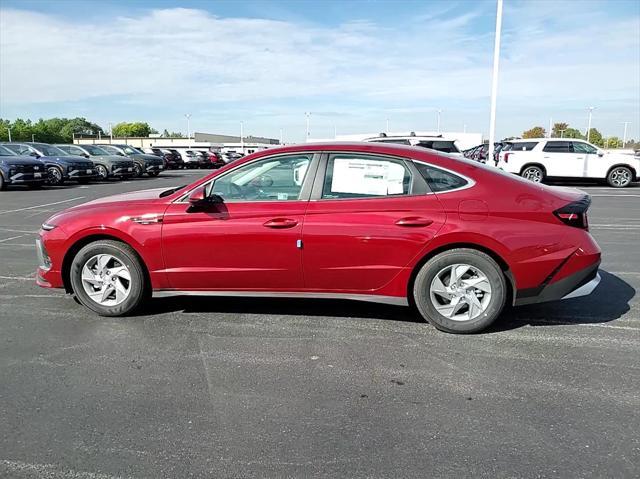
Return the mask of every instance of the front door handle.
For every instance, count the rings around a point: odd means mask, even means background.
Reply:
[[[399,226],[408,227],[422,227],[431,225],[434,221],[429,219],[420,217],[405,217],[396,221],[395,224]]]
[[[287,218],[274,218],[264,223],[263,226],[270,228],[279,229],[291,228],[297,225],[298,221],[293,219]]]

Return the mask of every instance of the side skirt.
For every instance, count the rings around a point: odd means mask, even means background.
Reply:
[[[229,297],[288,298],[317,299],[342,299],[378,303],[402,306],[408,306],[409,304],[406,297],[385,296],[360,294],[326,293],[304,292],[282,292],[260,291],[205,291],[183,290],[153,290],[153,297],[190,296],[206,296]]]

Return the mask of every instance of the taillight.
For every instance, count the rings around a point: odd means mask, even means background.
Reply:
[[[589,195],[584,195],[581,199],[568,204],[554,211],[554,215],[564,223],[569,226],[577,227],[583,229],[588,230],[588,224],[587,211],[591,203],[591,199]]]
[[[506,164],[508,161],[508,160],[510,153],[504,153],[503,160]]]

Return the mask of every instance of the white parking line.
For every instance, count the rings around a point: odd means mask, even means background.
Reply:
[[[17,212],[46,207],[59,204],[80,200],[86,197],[82,196],[56,202],[46,204],[38,205],[12,210],[0,211],[0,215],[13,213]]]
[[[6,242],[9,241],[20,238],[26,235],[17,235],[19,236],[9,237],[11,238],[0,239],[0,243]]]
[[[615,198],[622,197],[640,197],[640,194],[594,194],[589,196],[594,197],[617,197]]]

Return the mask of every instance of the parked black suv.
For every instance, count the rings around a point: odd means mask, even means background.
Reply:
[[[155,155],[146,154],[137,149],[125,144],[96,144],[101,148],[110,153],[129,158],[134,161],[134,168],[137,177],[141,177],[145,173],[152,177],[158,176],[163,169],[164,171],[164,163],[163,159]]]
[[[44,163],[30,156],[18,156],[8,148],[0,146],[0,190],[4,190],[9,185],[25,185],[32,188],[38,188],[42,186],[46,179],[47,175]]]

